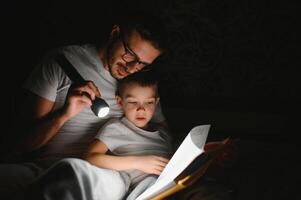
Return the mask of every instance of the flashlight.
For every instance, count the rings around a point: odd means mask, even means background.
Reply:
[[[85,81],[75,68],[66,58],[63,54],[58,54],[55,58],[55,59],[67,75],[73,82],[77,83],[81,83],[85,82]],[[93,99],[91,109],[95,115],[101,118],[105,117],[109,112],[110,110],[109,106],[106,101],[99,97],[95,97],[94,101]]]
[[[101,98],[97,97],[94,98],[96,99],[92,101],[92,104],[91,109],[94,113],[97,116],[101,118],[105,117],[109,112],[110,109],[108,104]]]

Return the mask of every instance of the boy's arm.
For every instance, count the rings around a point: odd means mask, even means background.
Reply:
[[[147,173],[160,175],[168,161],[168,159],[158,156],[149,155],[145,156],[117,156],[105,154],[108,150],[107,146],[100,140],[96,139],[89,148],[83,158],[91,164],[100,167],[119,171],[135,169],[143,171]]]
[[[116,170],[125,170],[133,168],[132,166],[131,157],[126,156],[122,157],[118,156],[108,155],[105,153],[109,150],[105,143],[97,139],[95,139],[84,156],[84,159],[93,165],[103,168],[111,169]]]

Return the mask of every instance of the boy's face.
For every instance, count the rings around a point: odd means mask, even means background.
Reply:
[[[158,103],[159,99],[156,95],[156,90],[155,86],[149,86],[143,87],[136,84],[130,84],[125,87],[123,94],[122,93],[120,98],[120,96],[116,96],[117,103],[120,105],[127,119],[140,128],[145,128],[148,122],[149,122],[153,115],[155,111],[156,105]]]

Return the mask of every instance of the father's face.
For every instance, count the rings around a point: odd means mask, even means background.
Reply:
[[[112,49],[110,55],[109,53],[108,67],[112,76],[117,79],[121,79],[124,78],[130,74],[138,71],[144,68],[146,64],[150,64],[162,53],[157,49],[148,41],[141,38],[140,34],[134,31],[128,39],[124,38],[117,42],[114,48]]]

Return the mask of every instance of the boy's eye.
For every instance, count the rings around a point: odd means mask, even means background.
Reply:
[[[148,102],[146,103],[150,105],[154,104],[154,101],[150,101]]]
[[[132,104],[136,104],[138,102],[130,101],[127,103]]]

